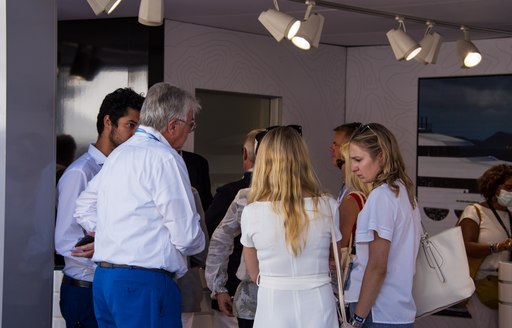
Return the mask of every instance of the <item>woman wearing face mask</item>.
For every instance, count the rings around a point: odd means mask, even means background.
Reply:
[[[477,270],[474,279],[478,289],[479,280],[493,281],[497,285],[498,263],[502,261],[509,261],[512,248],[511,228],[512,222],[511,210],[512,206],[512,165],[500,164],[490,168],[478,179],[479,190],[485,201],[467,206],[461,216],[458,223],[461,227],[467,254],[470,258],[483,260]],[[486,302],[486,306],[481,300],[477,292],[475,292],[468,302],[467,307],[477,327],[498,327],[498,318],[497,303],[497,286],[496,286],[495,302]]]

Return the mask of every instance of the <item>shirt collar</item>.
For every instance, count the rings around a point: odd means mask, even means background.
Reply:
[[[101,165],[99,166],[103,165],[107,157],[97,148],[92,144],[90,144],[88,148],[88,154],[95,160],[96,164]]]
[[[160,142],[172,148],[172,147],[169,143],[160,132],[153,128],[149,126],[141,125],[139,125],[139,129],[144,130],[145,132],[150,134],[157,138]],[[141,132],[137,132],[135,133],[142,134]]]

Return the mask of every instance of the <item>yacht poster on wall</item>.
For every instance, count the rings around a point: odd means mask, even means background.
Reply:
[[[496,164],[507,163],[512,164],[512,75],[493,75],[491,76],[474,76],[419,79],[418,104],[417,193],[422,220],[428,230],[432,235],[454,226],[466,205],[484,200],[478,190],[477,180],[485,170]]]

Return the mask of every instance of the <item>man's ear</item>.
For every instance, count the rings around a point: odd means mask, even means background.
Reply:
[[[169,133],[174,133],[174,129],[175,130],[178,123],[178,120],[174,118],[169,121],[168,121],[166,129],[167,129]]]
[[[111,120],[109,115],[105,115],[103,119],[103,122],[104,128],[108,128],[110,131],[112,128],[113,124]]]
[[[242,149],[243,153],[243,158],[244,162],[246,160],[248,160],[248,155],[247,150],[244,146]]]

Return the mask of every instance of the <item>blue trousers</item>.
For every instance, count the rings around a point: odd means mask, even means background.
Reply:
[[[97,320],[100,328],[138,328],[142,327],[153,328],[181,328],[181,292],[173,279],[164,273],[134,268],[107,268],[97,267],[93,283],[94,305]]]
[[[97,328],[98,326],[95,316],[94,310],[92,288],[83,288],[65,284],[60,286],[60,302],[59,302],[61,313],[66,322],[66,327],[69,328],[81,327],[86,328]]]

